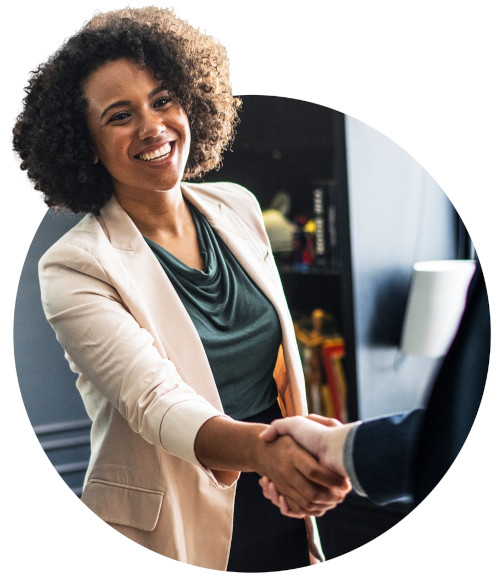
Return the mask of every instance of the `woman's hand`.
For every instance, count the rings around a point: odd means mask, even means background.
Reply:
[[[285,435],[268,442],[258,436],[269,426],[262,424],[237,422],[223,415],[208,420],[200,429],[195,442],[195,452],[198,459],[204,466],[213,470],[227,470],[254,471],[273,483],[274,489],[286,502],[286,515],[298,518],[308,515],[320,516],[343,500],[351,488],[349,481],[321,465],[315,457],[301,446],[290,436]]]

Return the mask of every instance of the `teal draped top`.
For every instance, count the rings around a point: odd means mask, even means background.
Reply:
[[[242,420],[261,412],[276,402],[277,390],[273,377],[274,368],[282,337],[280,323],[274,307],[243,269],[227,246],[212,228],[204,216],[193,206],[189,204],[197,232],[200,249],[204,262],[203,271],[189,267],[155,242],[145,238],[173,285],[189,315],[202,341],[219,393],[225,413],[235,419]]]

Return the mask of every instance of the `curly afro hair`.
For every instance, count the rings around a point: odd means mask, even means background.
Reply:
[[[94,164],[86,118],[86,102],[82,88],[87,77],[106,62],[126,58],[153,72],[158,79],[165,82],[174,98],[182,106],[188,117],[191,131],[191,148],[183,179],[198,178],[221,165],[222,153],[232,144],[241,101],[232,95],[229,77],[229,66],[226,51],[220,43],[181,20],[169,9],[148,7],[137,9],[126,9],[97,14],[73,36],[45,63],[32,72],[23,102],[24,107],[13,129],[13,145],[21,160],[21,168],[26,171],[36,190],[42,191],[45,203],[52,208],[97,214],[112,194],[111,178],[102,164]]]

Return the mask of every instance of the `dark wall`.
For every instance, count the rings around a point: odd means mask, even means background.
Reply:
[[[87,467],[90,449],[90,422],[75,384],[77,376],[71,372],[64,357],[64,353],[44,315],[41,304],[37,268],[38,260],[48,247],[81,218],[48,211],[37,230],[27,255],[20,277],[14,317],[14,343],[16,367],[20,389],[28,416],[43,450],[66,483],[77,495],[81,494],[84,475]]]
[[[35,234],[23,267],[19,284],[14,319],[14,339],[16,368],[21,391],[30,422],[35,426],[87,417],[79,395],[75,387],[76,375],[71,372],[65,360],[63,351],[56,339],[53,331],[46,319],[41,306],[37,267],[39,258],[58,238],[78,221],[82,217],[60,214],[48,211]]]

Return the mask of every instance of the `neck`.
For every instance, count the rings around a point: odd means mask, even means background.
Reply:
[[[133,221],[143,236],[155,242],[167,250],[188,266],[200,270],[204,268],[203,258],[200,252],[196,229],[189,208],[182,195],[180,187],[174,190],[166,192],[147,192],[140,196],[136,194],[132,196],[127,196],[122,192],[116,195],[117,200]]]
[[[117,200],[133,221],[141,233],[145,236],[152,239],[158,238],[159,235],[181,236],[188,221],[190,224],[190,213],[182,194],[180,187],[169,191],[148,192],[140,195],[121,192],[115,194]]]

